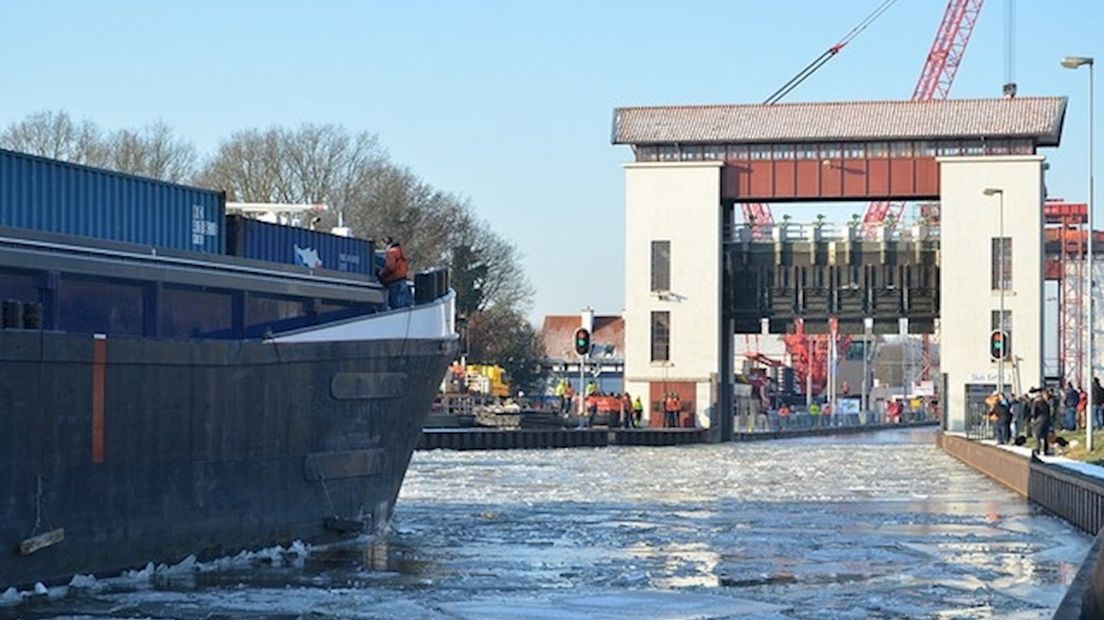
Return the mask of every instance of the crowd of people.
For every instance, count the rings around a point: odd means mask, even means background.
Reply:
[[[583,408],[579,418],[579,428],[586,428],[598,424],[604,424],[611,428],[639,428],[643,423],[644,404],[640,396],[633,397],[630,393],[602,392],[594,381],[590,381],[581,396]],[[565,379],[560,379],[554,390],[554,395],[558,400],[560,413],[566,416],[578,410],[579,399],[572,384]],[[662,404],[664,413],[664,427],[678,427],[680,423],[679,416],[682,406],[677,393],[665,394]]]
[[[1034,388],[1024,395],[1017,397],[995,392],[986,399],[990,420],[993,424],[997,443],[1022,445],[1033,439],[1033,451],[1042,454],[1050,454],[1049,445],[1060,441],[1054,435],[1055,430],[1076,430],[1086,428],[1088,394],[1080,387],[1069,381],[1063,389]],[[1104,390],[1098,378],[1094,378],[1091,386],[1093,401],[1092,421],[1094,428],[1104,428]]]

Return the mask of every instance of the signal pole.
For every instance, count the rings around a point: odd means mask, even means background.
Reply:
[[[589,356],[590,355],[585,355],[580,358],[579,366],[580,374],[580,388],[577,393],[579,405],[577,413],[580,417],[584,414],[585,406],[585,391],[586,387],[584,378],[586,362]]]

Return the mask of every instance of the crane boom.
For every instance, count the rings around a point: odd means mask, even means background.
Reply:
[[[890,8],[898,0],[883,0],[877,7],[857,24],[836,43],[831,46],[773,93],[764,101],[764,105],[772,105],[777,103],[825,64]],[[759,237],[775,223],[770,205],[766,203],[743,203],[741,207],[743,212],[744,220],[750,227],[755,238]]]
[[[971,37],[984,0],[948,0],[947,6],[911,98],[915,101],[943,100],[948,97],[966,48]],[[863,230],[869,237],[882,225],[891,214],[894,221],[899,221],[905,202],[876,201],[869,204],[863,219]]]
[[[943,19],[925,63],[911,99],[918,101],[947,99],[983,4],[983,0],[949,0]]]

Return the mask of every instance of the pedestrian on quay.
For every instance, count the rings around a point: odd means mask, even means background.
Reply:
[[[408,275],[408,263],[400,243],[390,236],[386,236],[382,238],[385,245],[382,269],[379,273],[379,280],[388,290],[388,299],[389,307],[393,309],[412,306],[414,300],[406,279]]]
[[[621,404],[621,416],[622,428],[628,429],[633,427],[633,402],[630,393],[626,392],[622,395]]]
[[[1076,410],[1081,396],[1070,380],[1067,385],[1063,398],[1064,412],[1065,414],[1063,427],[1067,430],[1076,430]]]
[[[633,425],[636,427],[640,427],[642,422],[643,406],[641,398],[639,395],[633,400],[632,410],[633,408]]]
[[[1035,391],[1035,396],[1031,404],[1030,416],[1032,435],[1035,440],[1034,453],[1044,455],[1049,454],[1047,442],[1051,426],[1051,418],[1050,393],[1043,389]]]
[[[1011,436],[1014,440],[1022,435],[1026,435],[1025,422],[1025,409],[1029,396],[1026,394],[1020,397],[1011,399],[1010,408],[1012,417],[1011,428]]]
[[[586,426],[592,426],[597,418],[599,399],[601,397],[601,393],[595,390],[586,396],[585,402],[586,406],[587,422]]]
[[[664,419],[664,427],[669,428],[676,428],[678,425],[678,412],[680,407],[677,393],[673,392],[667,394],[664,405],[665,416]]]
[[[623,404],[622,395],[618,393],[613,393],[606,398],[607,418],[607,428],[612,429],[620,426],[623,413]]]
[[[1104,430],[1104,389],[1101,385],[1099,377],[1094,377],[1092,382],[1093,410],[1094,429],[1099,429]]]
[[[886,423],[896,424],[900,422],[900,418],[901,406],[899,402],[895,400],[891,400],[886,405],[885,411],[886,413]]]
[[[1010,428],[1011,424],[1012,416],[1009,404],[1004,394],[994,393],[997,397],[994,401],[993,412],[996,416],[996,423],[995,428],[996,436],[996,440],[999,445],[1004,445],[1009,443],[1011,438],[1011,432]]]
[[[1078,385],[1078,392],[1079,400],[1077,406],[1077,415],[1076,413],[1077,428],[1082,429],[1086,427],[1086,414],[1088,395],[1085,390],[1081,389],[1081,385]]]
[[[562,403],[562,408],[561,413],[566,415],[572,413],[575,397],[574,388],[570,382],[566,382],[564,390],[564,397]]]
[[[554,394],[558,400],[559,409],[559,413],[562,414],[566,411],[566,404],[565,400],[567,383],[566,379],[561,378],[557,383],[554,390]]]

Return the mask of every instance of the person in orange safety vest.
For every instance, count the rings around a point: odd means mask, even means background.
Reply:
[[[400,243],[389,236],[385,236],[382,241],[386,244],[383,260],[383,265],[379,275],[380,282],[388,288],[389,294],[389,307],[394,308],[401,308],[413,305],[413,297],[406,279],[408,275],[408,263]]]

